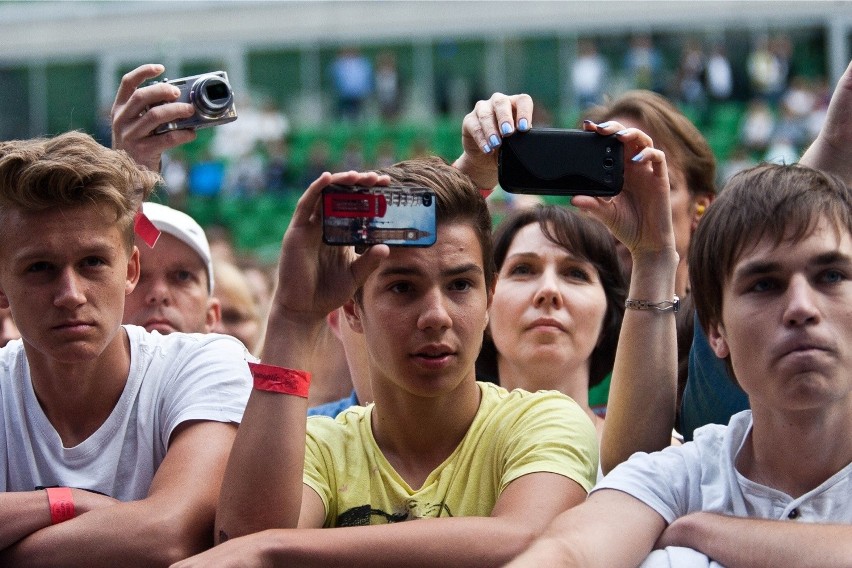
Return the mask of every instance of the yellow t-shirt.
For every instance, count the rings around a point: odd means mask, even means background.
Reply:
[[[554,391],[531,393],[520,390],[508,391],[494,384],[480,382],[481,403],[470,429],[454,452],[429,475],[421,488],[413,489],[400,477],[382,454],[373,437],[369,419],[374,405],[349,408],[334,419],[318,416],[308,419],[304,483],[317,492],[326,507],[325,527],[351,526],[397,522],[424,517],[489,516],[501,492],[517,477],[536,472],[556,473],[572,479],[588,491],[595,482],[598,465],[598,446],[594,427],[586,414],[571,398]]]

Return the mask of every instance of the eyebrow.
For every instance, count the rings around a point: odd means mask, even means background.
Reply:
[[[473,272],[483,274],[484,270],[477,263],[466,263],[461,265],[445,269],[440,271],[441,276],[446,277],[452,277]],[[407,266],[395,266],[381,270],[377,275],[381,277],[394,276],[418,276],[423,274],[423,271],[418,268]]]
[[[58,257],[64,256],[62,251],[50,247],[38,249],[27,250],[24,246],[22,254],[11,258],[15,262],[22,262],[45,261],[52,262]],[[108,256],[116,249],[108,243],[97,243],[97,242],[82,249],[75,254],[80,258],[86,258],[94,256]]]
[[[533,258],[537,259],[542,256],[536,251],[523,251],[510,254],[505,257],[504,261],[515,258]],[[563,252],[565,252],[565,259],[572,261],[593,264],[590,260],[582,256],[563,248]]]
[[[748,278],[752,276],[764,274],[780,270],[782,266],[780,262],[756,260],[745,263],[734,271],[733,279],[737,279]],[[827,251],[808,259],[808,264],[822,266],[839,263],[848,264],[852,263],[852,258],[848,255],[835,251]]]

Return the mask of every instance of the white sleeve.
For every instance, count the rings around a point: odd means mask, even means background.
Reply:
[[[670,524],[676,519],[701,506],[701,468],[698,449],[693,442],[679,446],[669,447],[661,451],[652,453],[637,453],[615,468],[596,485],[592,492],[602,489],[615,489],[630,495],[652,508]]]
[[[705,555],[699,552],[689,548],[679,547],[668,547],[662,550],[656,550],[651,553],[640,566],[639,568],[725,568],[716,562],[711,560]]]
[[[247,363],[247,353],[244,346],[234,338],[216,334],[208,334],[203,341],[193,344],[185,344],[179,357],[174,360],[168,384],[163,387],[168,390],[162,400],[161,416],[163,443],[167,446],[173,430],[183,422],[191,420],[203,420],[236,423],[240,423],[251,388],[251,377]]]

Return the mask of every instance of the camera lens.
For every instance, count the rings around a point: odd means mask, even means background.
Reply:
[[[210,117],[215,117],[227,112],[231,106],[233,99],[233,94],[229,84],[221,78],[215,75],[211,75],[199,79],[193,86],[192,92],[193,96],[192,101],[201,113]]]
[[[606,169],[612,169],[614,166],[614,159],[610,157],[606,157],[603,162],[605,170]]]

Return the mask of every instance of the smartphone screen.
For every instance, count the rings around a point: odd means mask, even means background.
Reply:
[[[430,246],[436,241],[436,198],[434,192],[427,188],[400,186],[367,187],[331,185],[323,189],[322,205],[323,215],[323,241],[328,245],[366,246],[385,244],[392,246]]]

